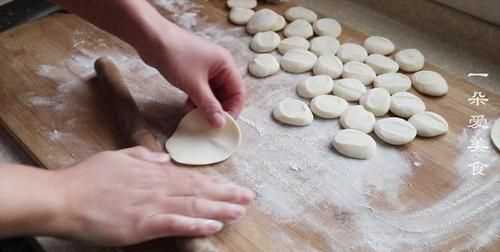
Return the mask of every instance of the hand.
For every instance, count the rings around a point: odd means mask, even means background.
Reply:
[[[71,168],[58,172],[58,184],[62,185],[64,196],[64,208],[57,221],[55,235],[96,243],[101,245],[118,246],[133,244],[157,238],[171,236],[204,236],[219,232],[223,226],[223,222],[236,220],[245,214],[245,205],[250,203],[255,196],[253,192],[218,178],[202,175],[194,172],[182,170],[171,163],[167,154],[151,152],[141,147],[118,151],[101,153]]]

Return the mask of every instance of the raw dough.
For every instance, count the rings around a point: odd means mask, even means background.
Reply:
[[[317,96],[327,94],[331,92],[333,88],[334,84],[332,78],[327,75],[318,75],[316,76],[310,77],[300,82],[297,86],[297,91],[298,95],[304,98],[313,98]]]
[[[403,74],[399,73],[386,73],[388,74],[383,74],[376,77],[374,81],[374,87],[379,88],[383,88],[390,92],[388,93],[394,94],[398,92],[401,92],[406,91],[410,89],[412,85],[410,78]]]
[[[500,118],[494,122],[494,123],[491,129],[490,135],[493,143],[500,152]]]
[[[269,54],[261,54],[257,56],[256,56],[249,64],[248,68],[250,73],[254,76],[260,78],[262,78],[270,76],[276,73],[280,70],[280,66],[278,61],[273,55]]]
[[[298,19],[287,25],[285,29],[283,34],[287,37],[292,37],[296,36],[300,37],[309,38],[313,36],[314,34],[313,29],[310,23],[304,20],[300,19]]]
[[[377,75],[388,73],[395,73],[399,70],[399,66],[395,61],[388,57],[384,56],[380,54],[371,54],[365,59],[365,63],[373,69]]]
[[[338,21],[334,19],[330,18],[324,18],[317,20],[314,24],[313,29],[318,36],[326,36],[339,37],[342,31],[342,28]]]
[[[316,37],[311,40],[311,46],[310,50],[314,53],[319,56],[324,55],[335,55],[340,46],[340,42],[335,38],[330,36],[319,36],[321,37]]]
[[[317,56],[309,51],[297,49],[288,51],[282,58],[281,61],[281,66],[283,70],[292,73],[303,73],[311,70],[315,64],[317,60]]]
[[[274,108],[273,113],[274,118],[280,122],[286,124],[296,126],[305,126],[311,124],[314,118],[312,113],[307,104],[299,100],[294,99],[290,98],[285,98]]]
[[[364,46],[367,50],[369,53],[374,54],[389,55],[393,53],[395,49],[395,46],[393,42],[388,39],[384,37],[378,36],[369,36],[364,42]]]
[[[399,64],[401,70],[408,72],[415,72],[421,70],[424,66],[425,62],[425,58],[424,56],[419,50],[415,49],[406,49],[396,53],[394,57],[395,61]]]
[[[421,93],[432,96],[442,96],[448,94],[448,85],[447,81],[443,78],[441,74],[433,71],[421,71],[412,75],[412,79],[414,88]]]
[[[364,85],[369,85],[375,80],[376,76],[376,74],[374,70],[369,66],[363,63],[355,61],[350,61],[352,62],[349,62],[344,65],[342,77],[345,78],[352,78],[360,80]]]
[[[337,57],[333,55],[323,55],[318,58],[318,59],[316,63],[313,68],[313,73],[316,75],[323,75],[321,74],[329,75],[331,78],[336,79],[340,77],[342,75],[343,71],[343,65],[341,60]]]
[[[385,89],[381,88],[376,88],[370,89],[367,93],[360,98],[360,105],[364,106],[365,109],[373,113],[377,117],[386,115],[389,112],[391,103],[391,96],[389,92]]]
[[[281,41],[280,37],[276,32],[272,31],[268,31],[266,32],[260,32],[255,34],[251,42],[250,41],[250,46],[253,51],[260,53],[270,52],[277,48],[279,45]]]
[[[341,115],[340,122],[343,128],[350,129],[354,129],[359,130],[365,133],[369,133],[373,130],[376,120],[375,116],[370,112],[364,109],[364,107],[360,105],[356,105],[348,108],[345,112]]]
[[[367,92],[367,90],[365,86],[360,80],[356,79],[353,79],[348,78],[344,79],[341,79],[334,82],[333,92],[334,94],[347,100],[348,101],[358,101],[361,97],[363,95]]]
[[[331,95],[321,95],[314,98],[311,102],[311,109],[314,114],[319,117],[326,119],[331,119],[340,117],[345,111],[349,106],[347,101],[340,97]]]
[[[426,107],[425,103],[417,96],[407,92],[399,92],[392,95],[391,100],[391,106],[390,111],[397,116],[405,118],[408,118],[414,115],[425,111]]]
[[[281,54],[285,54],[289,51],[293,49],[297,49],[308,50],[310,46],[310,42],[306,39],[302,37],[292,37],[281,40],[281,41],[279,46],[278,49]]]
[[[449,128],[447,121],[443,117],[436,113],[427,111],[425,112],[419,113],[412,116],[408,121],[410,123],[415,127],[419,136],[424,137],[433,137],[441,135],[447,133]]]
[[[230,22],[236,25],[246,25],[255,13],[256,12],[250,9],[244,8],[235,7],[237,8],[232,8],[229,14],[229,18]]]
[[[371,136],[363,132],[357,130],[351,129],[344,129],[337,133],[331,145],[340,153],[348,157],[358,159],[366,160],[371,158],[375,155],[376,151],[376,143]]]
[[[287,10],[284,14],[285,18],[289,21],[292,22],[296,20],[301,19],[305,20],[311,23],[315,22],[318,18],[317,14],[313,11],[309,9],[299,6],[295,6],[297,7],[292,7]]]
[[[172,159],[179,163],[189,165],[207,165],[217,163],[225,160],[231,156],[236,150],[240,144],[241,140],[241,132],[236,122],[230,115],[226,113],[226,123],[224,127],[220,128],[215,128],[211,126],[204,116],[200,109],[195,109],[186,115],[180,122],[174,134],[170,137],[166,143],[166,148]]]
[[[278,15],[278,19],[276,23],[275,23],[273,27],[273,31],[280,31],[284,29],[286,27],[287,23],[284,17],[280,15]]]
[[[246,28],[247,32],[251,34],[254,34],[258,32],[274,31],[276,30],[278,25],[281,21],[280,18],[281,16],[272,10],[268,9],[261,9],[254,14],[248,22]]]
[[[382,140],[387,143],[393,145],[403,145],[411,142],[415,139],[417,132],[414,126],[405,120],[398,118],[393,117],[381,119],[375,124],[374,131],[377,136]]]
[[[229,8],[233,8],[237,7],[242,8],[252,9],[256,7],[257,7],[257,0],[227,0],[227,5]]]
[[[345,63],[347,62],[354,61],[362,62],[367,58],[368,54],[365,48],[360,45],[353,43],[345,43],[340,46],[337,52],[337,56]]]

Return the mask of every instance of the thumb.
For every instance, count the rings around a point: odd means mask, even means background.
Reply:
[[[198,108],[202,110],[206,118],[213,127],[220,128],[224,126],[226,121],[224,113],[221,105],[217,98],[216,98],[207,82],[197,86],[198,88],[188,94],[191,100]]]

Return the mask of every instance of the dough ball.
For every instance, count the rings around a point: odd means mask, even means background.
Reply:
[[[415,49],[406,49],[396,53],[394,57],[395,61],[399,64],[401,70],[408,72],[415,72],[421,70],[424,66],[425,62],[425,58],[424,56],[419,50]]]
[[[282,39],[278,48],[278,49],[281,54],[285,54],[289,51],[295,49],[308,50],[310,47],[310,42],[306,39],[302,37],[292,37],[288,38]]]
[[[369,133],[372,131],[376,121],[374,114],[364,109],[364,106],[359,105],[349,107],[341,116],[340,119],[340,123],[343,128],[350,129],[355,129],[361,131],[365,133]]]
[[[339,153],[351,158],[366,160],[370,159],[375,155],[376,151],[376,143],[371,136],[363,132],[357,130],[351,129],[344,129],[337,133],[332,143],[332,145]]]
[[[414,115],[425,111],[426,107],[425,103],[417,96],[407,92],[399,92],[392,95],[391,100],[391,106],[390,111],[397,116],[405,118],[408,118]]]
[[[236,25],[246,25],[255,13],[256,12],[250,9],[235,7],[236,8],[232,8],[229,14],[229,18],[230,22]]]
[[[276,32],[272,31],[268,31],[266,32],[262,32],[256,33],[250,43],[250,46],[252,50],[259,53],[263,53],[270,52],[277,48],[279,45],[281,41],[280,37]]]
[[[318,58],[318,59],[316,63],[313,68],[313,73],[316,75],[327,75],[334,79],[338,78],[342,75],[343,71],[343,65],[341,60],[337,57],[333,55],[323,55]]]
[[[373,55],[369,55],[365,60],[365,63],[373,69],[377,75],[388,73],[394,73],[398,72],[399,68],[399,66],[395,61],[388,57],[384,56],[380,54],[371,54]]]
[[[251,74],[255,77],[262,78],[267,77],[273,75],[279,71],[280,70],[280,66],[278,61],[273,55],[269,54],[261,54],[257,56],[249,63],[249,64],[248,68],[250,73]]]
[[[334,83],[331,77],[327,75],[319,75],[317,76],[309,77],[302,81],[297,85],[297,91],[298,95],[306,99],[313,98],[317,96],[327,94],[331,92],[333,88]]]
[[[284,17],[280,15],[278,15],[278,19],[274,26],[273,27],[273,31],[280,31],[284,29],[286,27],[287,23]]]
[[[252,9],[256,7],[257,7],[257,0],[227,0],[227,2],[226,3],[229,8],[241,8]]]
[[[241,135],[240,130],[236,122],[229,114],[225,113],[226,123],[223,128],[215,128],[211,126],[204,116],[200,109],[195,109],[187,114],[180,122],[176,130],[166,143],[166,148],[169,153],[170,157],[178,163],[189,165],[207,165],[221,162],[229,158],[236,150],[240,144],[241,140]]]
[[[340,24],[337,20],[330,18],[324,18],[317,20],[314,24],[313,28],[315,33],[319,36],[331,36],[336,38],[339,37],[342,31],[342,28]]]
[[[268,9],[261,9],[254,14],[248,22],[246,28],[247,32],[250,34],[254,34],[258,32],[275,31],[277,27],[281,20],[280,19],[281,16],[272,10]]]
[[[408,121],[411,124],[415,127],[419,136],[424,137],[433,137],[437,136],[442,135],[448,132],[448,123],[443,117],[436,113],[427,111],[425,112],[419,113],[412,116]]]
[[[343,98],[348,101],[357,101],[367,92],[367,88],[365,86],[360,80],[356,79],[355,79],[345,78],[347,79],[342,79],[334,81],[333,93],[338,96]]]
[[[319,36],[321,37],[316,37],[311,40],[311,46],[310,50],[314,53],[319,56],[324,55],[335,55],[340,46],[340,42],[335,38],[330,36]]]
[[[311,70],[315,64],[317,60],[317,56],[309,51],[296,49],[288,51],[282,58],[281,61],[281,66],[284,71],[291,73],[303,73]]]
[[[294,99],[290,98],[285,98],[274,108],[273,113],[274,118],[278,121],[285,124],[296,126],[306,126],[312,123],[313,119],[313,115],[307,104],[299,100]]]
[[[318,18],[317,14],[313,11],[309,9],[299,6],[295,6],[297,7],[292,7],[287,10],[284,14],[285,18],[289,21],[292,22],[296,20],[301,19],[305,20],[311,23],[315,22]]]
[[[374,81],[374,87],[379,88],[383,88],[390,92],[388,93],[394,94],[398,92],[401,92],[406,91],[410,89],[412,85],[410,78],[403,74],[399,73],[388,73],[377,76]]]
[[[326,119],[331,119],[340,117],[345,111],[349,107],[348,102],[340,97],[331,95],[320,95],[311,100],[311,109],[314,114],[319,117]]]
[[[441,74],[433,71],[421,71],[412,75],[412,79],[414,88],[420,93],[432,96],[445,96],[448,92],[448,84]]]
[[[393,42],[390,40],[384,37],[378,36],[369,36],[364,42],[364,46],[370,54],[375,54],[388,55],[392,54],[395,50],[395,46]]]
[[[398,118],[392,117],[378,120],[375,125],[374,130],[375,134],[382,140],[387,143],[393,145],[402,145],[407,144],[411,142],[415,139],[417,132],[414,126],[405,120]]]
[[[366,58],[368,55],[366,49],[359,45],[354,43],[345,43],[340,46],[337,52],[337,56],[345,63],[352,61],[354,61],[363,62]]]
[[[374,70],[369,66],[363,63],[355,61],[350,61],[352,62],[349,62],[344,65],[342,77],[345,78],[352,78],[360,80],[364,85],[369,85],[375,80],[376,76],[376,74]]]
[[[500,119],[497,119],[494,123],[491,129],[490,135],[493,143],[500,152]]]
[[[310,23],[304,20],[300,19],[296,20],[291,23],[287,25],[284,31],[284,35],[287,37],[293,37],[297,36],[300,37],[309,38],[313,36],[314,34],[313,29]]]
[[[375,88],[367,91],[367,93],[360,98],[360,105],[364,106],[365,109],[373,113],[377,117],[386,115],[389,112],[391,104],[391,96],[389,92],[385,89],[381,88]]]

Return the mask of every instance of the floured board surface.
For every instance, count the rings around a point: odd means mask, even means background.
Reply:
[[[184,27],[229,49],[233,54],[244,77],[249,93],[246,107],[239,120],[244,135],[243,146],[230,160],[215,166],[201,168],[200,172],[223,175],[256,191],[259,197],[246,218],[229,226],[212,240],[223,251],[408,251],[456,251],[471,250],[498,251],[500,247],[500,167],[499,152],[495,150],[487,135],[490,130],[468,129],[471,115],[483,115],[491,122],[500,116],[500,97],[465,82],[461,76],[450,76],[431,64],[425,67],[442,72],[450,85],[450,93],[443,98],[422,97],[430,110],[442,114],[450,123],[450,133],[435,139],[419,139],[404,148],[394,148],[378,142],[378,155],[370,161],[360,161],[344,158],[330,149],[329,145],[339,127],[337,120],[315,120],[311,126],[303,128],[284,127],[271,119],[271,108],[284,97],[296,97],[295,85],[308,75],[293,75],[282,73],[260,81],[247,75],[246,64],[255,56],[248,48],[249,37],[242,28],[228,24],[224,1],[204,1],[160,0],[154,1],[160,10]],[[18,28],[0,35],[0,56],[3,60],[0,70],[0,117],[3,125],[40,164],[51,169],[62,168],[100,151],[119,148],[120,142],[114,134],[110,113],[100,102],[92,89],[93,62],[98,56],[110,55],[123,70],[130,89],[143,112],[166,137],[180,119],[185,95],[167,83],[155,70],[145,66],[128,46],[72,15],[55,15]],[[341,41],[362,42],[366,36],[345,25]],[[481,91],[490,100],[482,106],[471,105],[468,101],[475,91]],[[138,247],[138,251],[164,251],[164,245],[154,243]],[[468,147],[479,139],[488,150],[482,153],[472,152]],[[478,162],[488,165],[479,176],[473,176],[472,164]],[[291,4],[271,7],[282,13]]]

